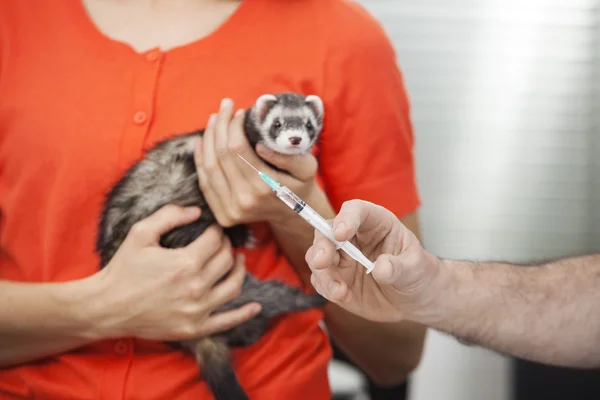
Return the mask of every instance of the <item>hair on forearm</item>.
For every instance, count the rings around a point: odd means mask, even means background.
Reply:
[[[445,300],[447,304],[442,306],[448,316],[445,322],[440,324],[440,329],[454,336],[464,343],[483,346],[505,354],[541,362],[574,367],[592,367],[600,364],[600,315],[597,311],[600,301],[600,255],[596,254],[564,257],[532,263],[466,262],[447,262],[457,277]]]

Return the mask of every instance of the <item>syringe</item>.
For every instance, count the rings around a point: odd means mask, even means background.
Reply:
[[[273,179],[266,174],[258,170],[238,153],[239,157],[255,170],[263,181],[268,184],[271,189],[276,192],[276,196],[312,226],[334,243],[337,249],[341,249],[367,269],[367,274],[371,272],[374,267],[374,263],[369,260],[361,251],[348,241],[340,242],[334,239],[332,228],[330,224],[320,215],[295,194],[294,192],[285,186],[281,186],[278,182]]]

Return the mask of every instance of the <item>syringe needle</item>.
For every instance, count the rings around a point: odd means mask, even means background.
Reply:
[[[240,158],[252,168],[258,173],[260,174],[260,171],[259,171],[251,164],[244,158],[238,153],[236,153]]]

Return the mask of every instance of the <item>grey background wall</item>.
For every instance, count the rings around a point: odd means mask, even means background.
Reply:
[[[419,183],[424,202],[421,213],[425,246],[442,256],[465,259],[527,261],[600,249],[600,8],[600,0],[361,0],[363,4],[382,22],[395,45],[413,105]],[[510,398],[510,360],[482,349],[463,347],[444,335],[433,333],[428,338],[424,361],[413,378],[411,400],[506,400]]]
[[[593,191],[593,198],[591,204],[594,217],[591,221],[591,229],[594,234],[591,240],[590,247],[596,249],[600,248],[600,5],[597,4],[595,11],[595,26],[594,33],[595,39],[593,43],[594,48],[593,57],[593,82],[591,86],[593,91],[592,111],[594,120],[593,125],[595,134],[594,137],[594,144],[591,148],[592,169],[591,184]]]

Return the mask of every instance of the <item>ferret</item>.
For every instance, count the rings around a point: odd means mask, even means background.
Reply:
[[[201,207],[202,213],[198,220],[173,229],[161,236],[160,245],[166,248],[177,248],[186,246],[197,238],[209,225],[217,223],[200,189],[194,160],[194,149],[197,141],[205,134],[203,129],[190,133],[175,135],[158,143],[146,151],[142,158],[131,166],[106,194],[99,223],[96,250],[100,258],[100,269],[108,264],[126,237],[133,224],[149,216],[166,204]],[[260,281],[249,273],[245,277],[240,295],[214,312],[230,310],[254,301],[262,304],[262,310],[258,315],[244,323],[225,332],[198,339],[171,343],[174,347],[186,349],[192,353],[201,369],[201,376],[210,388],[216,400],[248,400],[248,396],[239,382],[232,365],[229,348],[254,344],[264,335],[272,319],[285,313],[298,312],[323,306],[327,301],[317,293],[309,294],[276,280]],[[284,154],[305,154],[311,151],[323,127],[324,108],[322,100],[316,95],[304,95],[286,92],[278,94],[263,94],[245,114],[244,131],[253,150],[259,142],[271,150]],[[244,224],[222,229],[234,248],[249,247],[252,238],[249,230]]]

